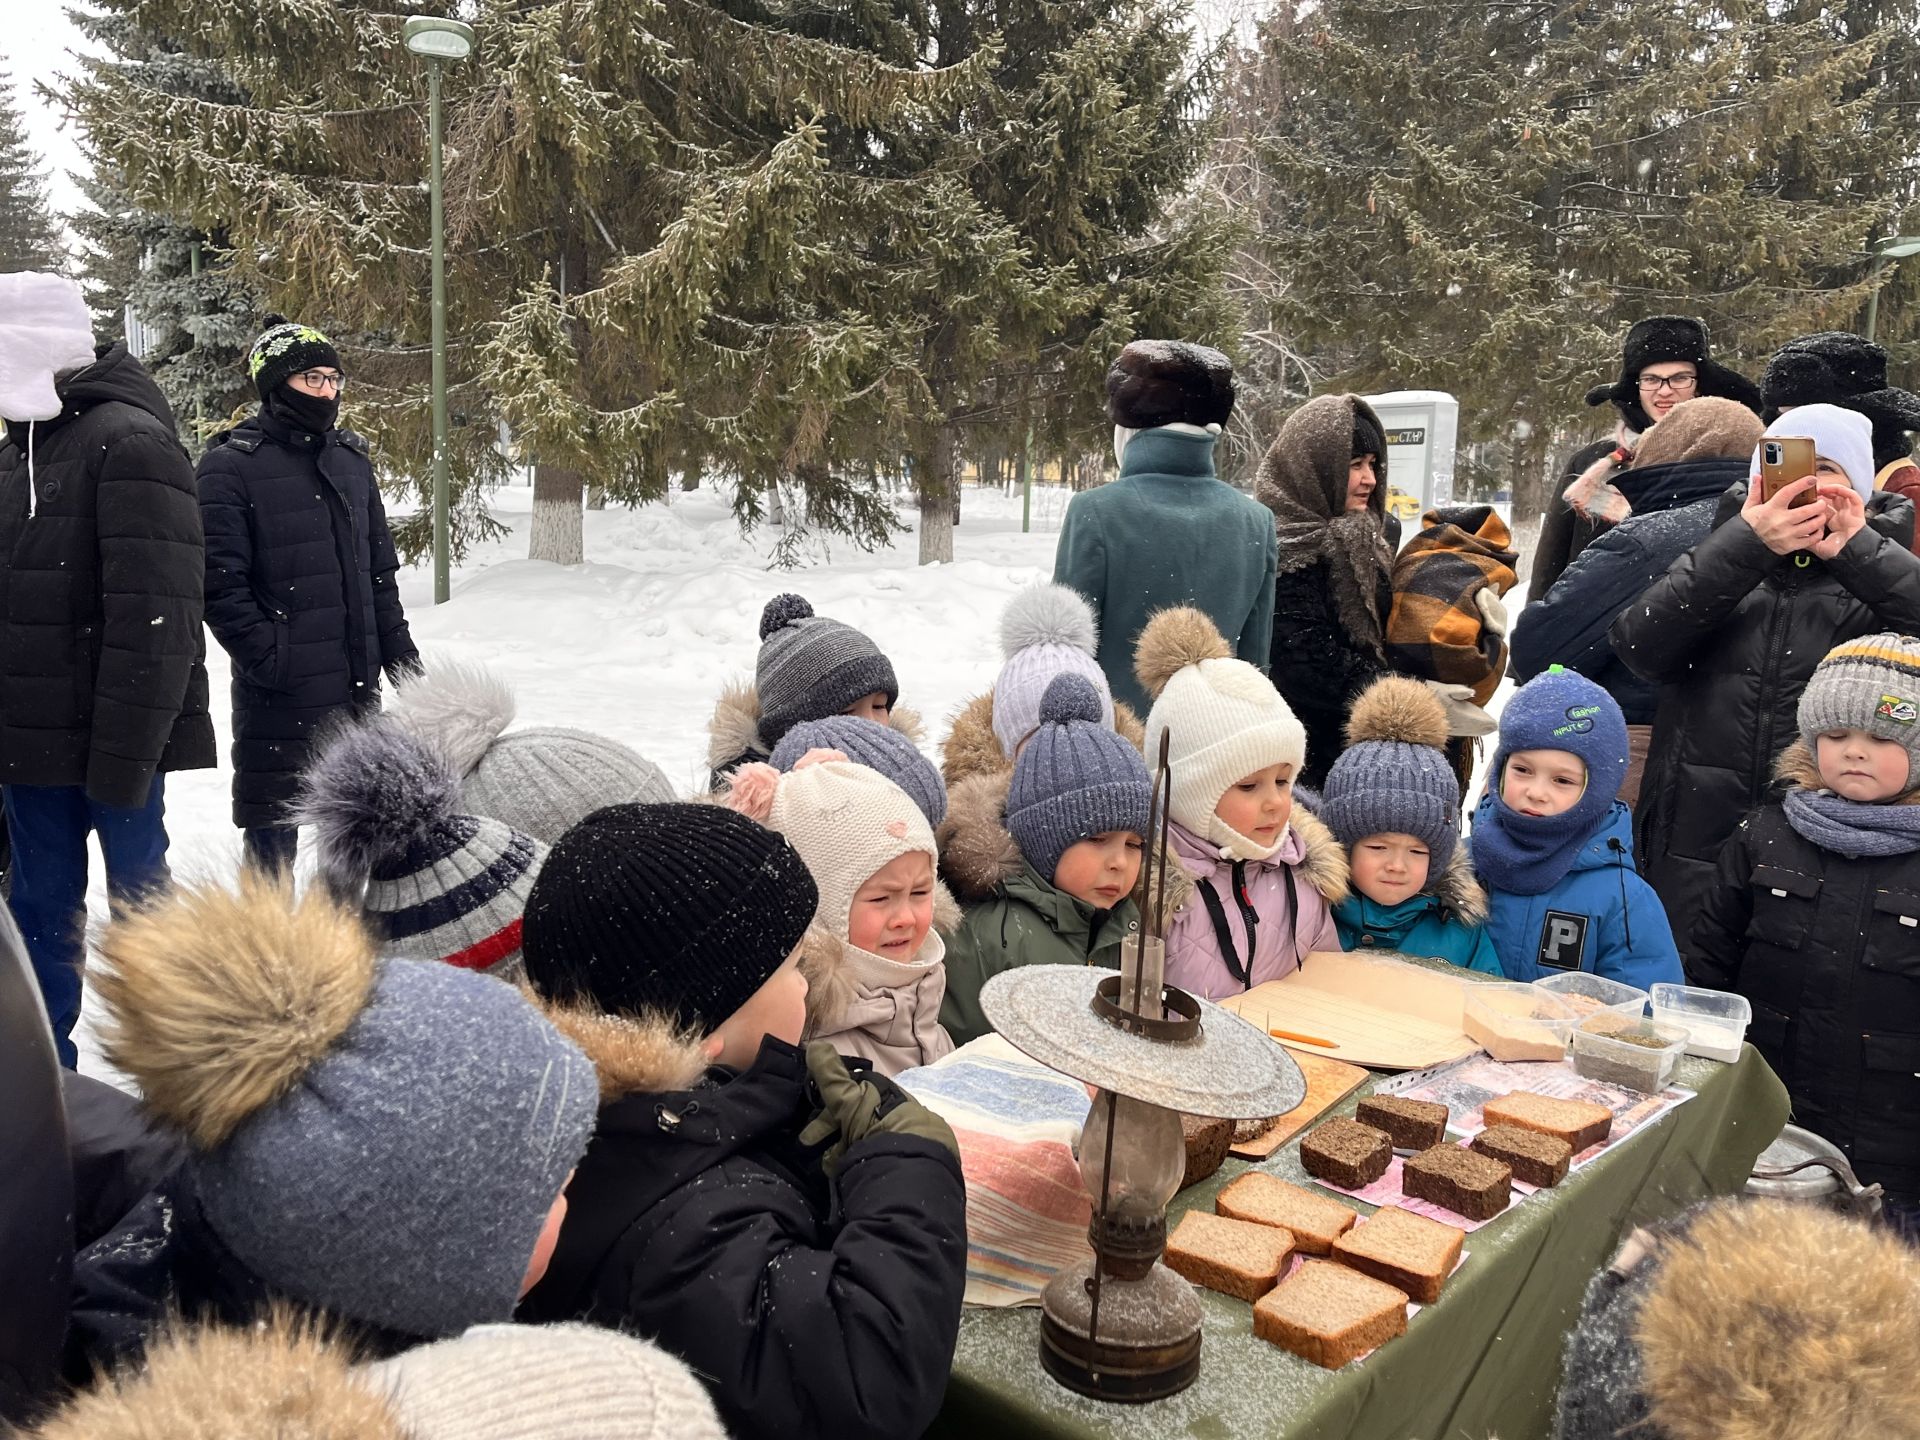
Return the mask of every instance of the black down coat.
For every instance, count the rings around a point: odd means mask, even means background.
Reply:
[[[1687,932],[1713,884],[1720,849],[1743,815],[1770,796],[1775,758],[1797,735],[1796,704],[1812,671],[1835,644],[1881,630],[1920,635],[1920,561],[1910,552],[1914,507],[1905,497],[1877,491],[1867,505],[1868,525],[1831,561],[1774,555],[1738,514],[1748,489],[1743,482],[1723,495],[1712,533],[1617,618],[1609,634],[1614,650],[1630,669],[1661,687],[1634,838],[1640,871],[1660,896],[1687,961]]]
[[[166,401],[147,371],[117,343],[57,384],[64,409],[54,420],[11,426],[0,455],[0,783],[83,787],[94,802],[130,808],[145,804],[154,773],[209,768],[216,763],[201,626],[204,561],[192,471]]]
[[[244,828],[282,824],[314,747],[338,718],[378,708],[380,674],[393,675],[419,663],[396,588],[397,558],[364,439],[350,431],[305,432],[268,411],[217,437],[198,467],[200,502],[206,534],[206,621],[233,661],[233,821]]]
[[[1691,983],[1745,994],[1754,1008],[1747,1036],[1790,1090],[1794,1121],[1842,1147],[1863,1182],[1880,1182],[1895,1200],[1920,1203],[1920,855],[1849,859],[1816,846],[1793,829],[1780,805],[1772,803],[1744,820],[1721,852],[1717,884],[1706,892],[1694,926],[1687,975]],[[1818,789],[1817,772],[1803,745],[1795,745],[1781,763],[1800,785]]]
[[[958,1159],[942,1145],[915,1135],[874,1134],[849,1146],[832,1180],[821,1169],[822,1146],[804,1147],[796,1138],[814,1110],[804,1052],[769,1036],[748,1070],[711,1069],[661,1021],[627,1022],[566,1011],[562,1023],[599,1069],[602,1098],[596,1133],[567,1190],[568,1212],[545,1278],[523,1300],[517,1318],[541,1323],[580,1318],[645,1336],[685,1361],[707,1386],[730,1434],[760,1440],[913,1440],[931,1425],[946,1389],[958,1332],[967,1257],[965,1192]]]

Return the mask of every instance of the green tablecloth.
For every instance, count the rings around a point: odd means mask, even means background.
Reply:
[[[1706,1195],[1735,1192],[1789,1115],[1786,1090],[1750,1046],[1735,1065],[1684,1059],[1673,1082],[1698,1093],[1641,1133],[1467,1237],[1467,1259],[1437,1303],[1414,1316],[1407,1334],[1338,1373],[1322,1370],[1253,1337],[1249,1305],[1205,1290],[1202,1372],[1194,1387],[1171,1399],[1137,1406],[1105,1404],[1075,1395],[1047,1378],[1038,1363],[1039,1310],[969,1310],[963,1318],[952,1380],[933,1437],[1140,1437],[1144,1440],[1232,1440],[1256,1436],[1308,1440],[1528,1440],[1550,1434],[1563,1342],[1590,1276],[1608,1261],[1628,1228],[1677,1212]],[[1211,1207],[1220,1186],[1253,1167],[1308,1185],[1291,1143],[1257,1166],[1230,1159],[1217,1176],[1177,1196],[1171,1212]],[[1349,1113],[1370,1082],[1332,1113]]]

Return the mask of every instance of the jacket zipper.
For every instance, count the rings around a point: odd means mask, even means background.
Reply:
[[[1775,608],[1769,627],[1768,650],[1762,669],[1763,690],[1758,698],[1759,726],[1757,730],[1753,774],[1749,787],[1749,805],[1760,803],[1770,787],[1772,771],[1771,758],[1774,738],[1773,701],[1778,689],[1777,664],[1783,650],[1783,637],[1789,627],[1784,622],[1797,596],[1798,582],[1780,587],[1781,601]]]

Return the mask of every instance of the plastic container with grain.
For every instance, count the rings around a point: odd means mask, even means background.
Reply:
[[[1531,982],[1537,988],[1551,992],[1571,1006],[1581,1019],[1605,1009],[1636,1018],[1645,1016],[1648,993],[1640,988],[1584,971],[1573,971],[1541,978]]]
[[[1606,1010],[1582,1022],[1571,1035],[1576,1072],[1589,1079],[1647,1093],[1657,1093],[1665,1088],[1688,1041],[1688,1032],[1681,1027],[1640,1019],[1633,1019]]]

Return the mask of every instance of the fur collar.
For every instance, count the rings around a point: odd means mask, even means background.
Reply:
[[[1775,765],[1775,778],[1787,783],[1789,788],[1810,792],[1819,792],[1827,788],[1821,779],[1813,753],[1803,740],[1796,740],[1783,751]],[[1889,803],[1907,806],[1920,804],[1920,786]]]
[[[949,790],[949,814],[937,833],[943,874],[965,904],[977,904],[990,899],[998,888],[1023,870],[1025,859],[1005,823],[1005,808],[1012,777],[1010,769],[967,777]]]
[[[942,751],[941,770],[950,791],[964,780],[975,776],[1011,772],[1013,762],[1005,756],[992,729],[993,689],[969,701],[956,713]],[[1114,730],[1144,754],[1145,734],[1143,721],[1124,701],[1114,702]]]
[[[742,680],[730,683],[722,688],[709,723],[708,768],[714,772],[732,766],[743,755],[751,754],[763,757],[771,753],[772,747],[765,742],[759,731],[760,707],[755,682]],[[897,704],[890,713],[889,726],[918,746],[923,741],[924,727],[917,712]]]
[[[701,1037],[676,1025],[670,1017],[653,1011],[632,1018],[606,1014],[583,1002],[542,1001],[528,994],[551,1022],[580,1048],[597,1070],[602,1106],[629,1095],[644,1093],[674,1093],[694,1087],[710,1065],[701,1048]]]
[[[1296,804],[1289,822],[1303,842],[1305,853],[1296,868],[1300,877],[1332,907],[1346,898],[1350,892],[1350,869],[1345,850],[1324,823],[1303,806]],[[1166,903],[1168,916],[1180,914],[1197,893],[1193,877],[1177,860],[1166,868]],[[1144,916],[1149,913],[1149,899],[1137,885],[1133,898]],[[1161,858],[1156,860],[1155,873],[1165,864],[1163,850]]]
[[[1468,844],[1461,842],[1456,845],[1452,855],[1439,877],[1430,880],[1425,893],[1431,894],[1454,915],[1468,925],[1480,925],[1486,920],[1488,913],[1488,900],[1484,889],[1473,872]]]
[[[808,982],[807,1011],[807,1034],[837,1032],[854,1000],[857,985],[845,942],[831,932],[825,924],[815,921],[803,939],[800,967]],[[955,932],[963,915],[959,905],[944,883],[935,881],[933,924],[928,938]]]

